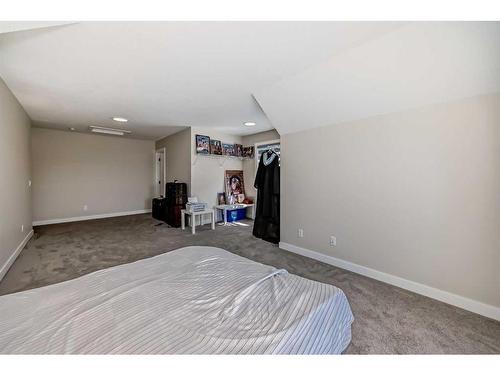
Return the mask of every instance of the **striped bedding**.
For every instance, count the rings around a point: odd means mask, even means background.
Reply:
[[[338,288],[289,274],[284,270],[261,264],[214,247],[193,246],[183,248],[151,258],[95,272],[70,281],[0,297],[0,353],[33,353],[160,354],[313,354],[341,353],[349,344],[353,317],[344,293]]]

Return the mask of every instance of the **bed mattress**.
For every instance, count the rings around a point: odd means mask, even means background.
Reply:
[[[261,264],[214,247],[194,246],[183,248],[143,260],[102,270],[65,282],[0,297],[0,353],[105,354],[324,354],[341,353],[350,343],[353,316],[344,293],[338,288],[290,274],[285,270]]]

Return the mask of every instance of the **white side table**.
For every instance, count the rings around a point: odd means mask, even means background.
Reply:
[[[196,218],[196,216],[201,216],[200,219],[200,223],[202,222],[201,219],[202,215],[209,214],[211,215],[211,229],[215,231],[215,213],[213,209],[195,212],[188,211],[184,209],[182,210],[181,211],[181,227],[183,231],[185,228],[185,215],[187,215],[191,216],[191,226],[192,234],[195,234]]]

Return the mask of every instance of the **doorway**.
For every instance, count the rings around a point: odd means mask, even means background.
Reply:
[[[164,196],[165,192],[166,167],[166,159],[165,161],[166,151],[164,147],[160,149],[156,150],[155,159],[155,196],[158,197]]]

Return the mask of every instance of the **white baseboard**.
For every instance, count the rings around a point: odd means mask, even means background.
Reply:
[[[0,281],[1,281],[9,269],[15,261],[29,240],[30,240],[34,233],[33,228],[22,241],[7,261],[0,269]]]
[[[284,242],[280,242],[278,246],[282,249],[332,265],[365,276],[414,292],[461,308],[496,320],[500,320],[500,307],[490,305],[445,291],[389,274],[350,262],[324,254],[311,250],[303,248]]]
[[[37,221],[33,221],[32,225],[35,226],[63,223],[89,220],[107,218],[113,217],[133,215],[138,214],[149,213],[153,210],[149,209],[143,209],[131,211],[110,213],[85,216],[72,217],[68,218],[62,218],[43,220]]]

